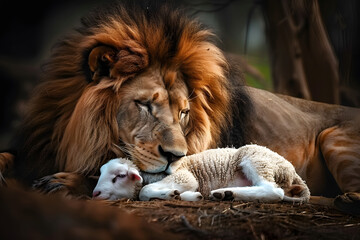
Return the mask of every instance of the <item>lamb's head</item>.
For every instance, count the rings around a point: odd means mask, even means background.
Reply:
[[[133,198],[138,185],[140,185],[143,180],[139,173],[137,168],[130,160],[123,158],[117,158],[111,160],[107,163],[102,166],[100,170],[100,176],[97,184],[93,192],[93,199],[103,199],[114,200],[122,198]]]

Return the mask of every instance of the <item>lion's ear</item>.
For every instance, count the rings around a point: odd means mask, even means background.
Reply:
[[[109,46],[97,46],[90,52],[88,60],[89,67],[92,73],[92,80],[98,83],[101,77],[107,76],[111,78],[124,77],[129,77],[142,71],[147,66],[149,61],[147,52],[136,42],[132,42],[127,44],[130,45],[121,49],[117,50]]]
[[[99,83],[99,79],[103,76],[109,76],[110,74],[110,69],[114,64],[116,60],[116,54],[115,49],[112,48],[108,46],[100,46],[93,48],[89,55],[88,62],[89,67],[91,72],[92,72],[92,80]]]

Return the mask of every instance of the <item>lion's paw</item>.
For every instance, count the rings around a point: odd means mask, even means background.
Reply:
[[[349,192],[342,195],[337,196],[334,201],[335,206],[340,210],[347,213],[354,215],[360,215],[360,193],[354,192]]]
[[[217,189],[219,190],[215,190],[211,191],[210,198],[212,200],[219,200],[217,201],[224,200],[232,200],[234,199],[234,195],[232,191],[228,190],[223,190]]]
[[[63,190],[65,190],[66,186],[54,175],[49,175],[47,176],[46,176],[37,180],[35,180],[32,186],[33,189],[44,193],[52,193],[57,192]]]
[[[54,193],[61,194],[64,196],[72,198],[76,197],[77,198],[81,198],[89,196],[89,189],[91,188],[88,183],[83,176],[73,173],[69,173],[62,172],[51,175],[49,175],[34,181],[32,188],[35,190],[48,194]]]

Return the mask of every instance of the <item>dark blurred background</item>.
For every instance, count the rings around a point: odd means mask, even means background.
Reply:
[[[220,40],[219,45],[225,52],[230,53],[243,64],[247,84],[275,92],[284,93],[313,100],[337,103],[350,106],[360,106],[359,83],[360,70],[359,41],[359,4],[357,0],[321,0],[317,1],[307,0],[276,1],[264,0],[194,0],[190,1],[175,1],[176,4],[188,7],[189,14],[198,18],[215,31]],[[9,148],[10,140],[26,108],[26,104],[41,72],[41,66],[47,59],[54,43],[64,35],[80,24],[80,17],[99,5],[99,1],[87,0],[64,0],[62,1],[29,1],[25,2],[9,1],[1,1],[0,6],[1,29],[0,34],[0,78],[1,84],[0,97],[0,108],[1,112],[0,125],[0,149]],[[298,71],[297,67],[284,65],[285,74],[278,73],[274,64],[280,64],[289,60],[280,59],[284,52],[291,56],[293,49],[297,49],[298,45],[303,59],[301,65],[305,70],[307,78],[299,82],[296,77],[287,77],[286,73],[292,75]],[[337,60],[338,65],[331,65],[334,61],[330,58],[330,65],[325,65],[324,69],[331,68],[335,69],[335,74],[331,72],[330,80],[326,72],[316,65],[314,56],[319,56],[320,62],[329,56],[315,51],[325,44],[321,43],[327,39]],[[312,30],[312,26],[316,26],[313,16],[320,18],[326,32],[325,39],[315,40],[310,36],[317,35],[317,30]],[[286,42],[290,42],[290,47],[295,39],[281,38],[281,36],[300,36],[297,45],[286,50]],[[321,95],[326,92],[328,87],[331,93],[321,100]],[[287,27],[286,22],[290,22],[290,28],[277,29],[278,25]],[[315,11],[317,5],[319,9],[319,13]],[[295,33],[286,33],[295,29]],[[316,66],[316,70],[308,66]],[[100,3],[110,2],[107,0]],[[314,54],[309,56],[309,52]]]

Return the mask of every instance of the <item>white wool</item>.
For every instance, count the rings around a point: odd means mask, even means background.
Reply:
[[[243,170],[243,172],[248,179],[252,179],[252,181],[253,185],[257,185],[261,183],[263,180],[263,179],[256,171],[256,170],[252,164],[252,159],[246,156],[242,158],[244,159],[243,160],[240,164],[240,168],[241,166]]]
[[[170,174],[160,181],[147,185],[141,189],[139,196],[140,200],[149,200],[153,198],[168,199],[180,198],[187,201],[197,201],[203,198],[201,196],[213,198],[215,196],[223,198],[230,192],[235,200],[251,201],[272,202],[284,200],[285,201],[303,202],[309,200],[310,196],[310,192],[305,183],[296,172],[291,163],[281,156],[265,147],[254,145],[247,145],[238,149],[232,148],[221,148],[208,150],[198,154],[187,156],[176,162],[170,165],[167,171]],[[295,187],[301,189],[300,193],[295,197],[285,195]],[[136,195],[135,185],[127,186],[120,185],[122,188],[135,194]],[[132,163],[128,160],[121,163],[124,165]],[[109,192],[112,189],[105,189]],[[102,171],[102,175],[106,173]]]

